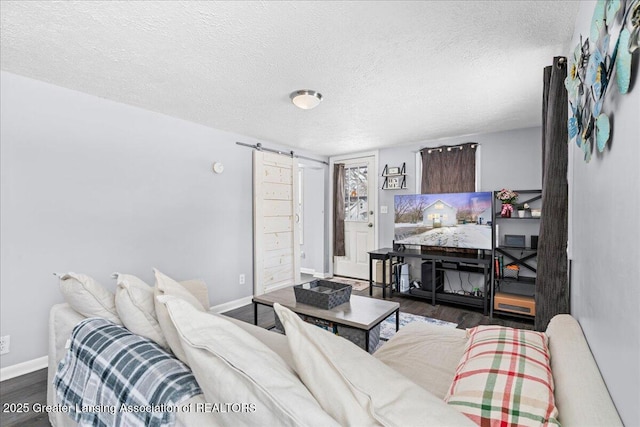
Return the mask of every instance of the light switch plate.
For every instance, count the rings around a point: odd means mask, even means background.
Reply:
[[[388,212],[388,207],[386,206],[380,206],[380,213],[383,214],[387,214]]]

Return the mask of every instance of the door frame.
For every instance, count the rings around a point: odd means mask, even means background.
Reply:
[[[367,157],[373,157],[373,168],[374,174],[369,174],[369,179],[373,179],[372,183],[376,192],[374,205],[372,206],[374,213],[374,249],[379,247],[379,223],[378,219],[379,213],[379,151],[375,150],[330,157],[329,162],[329,209],[328,213],[329,217],[329,268],[329,273],[332,278],[334,274],[334,246],[333,242],[334,238],[334,222],[333,218],[334,200],[334,164],[349,160]]]
[[[327,226],[328,220],[326,216],[327,212],[328,197],[327,195],[328,163],[317,165],[307,162],[301,160],[298,165],[299,177],[301,174],[302,178],[298,184],[299,189],[302,193],[302,205],[301,220],[302,226],[301,231],[300,240],[306,239],[306,243],[301,244],[300,258],[300,273],[313,275],[313,277],[323,279],[330,277],[327,271],[328,267],[326,262],[327,252],[327,241],[328,237]],[[312,199],[318,199],[318,195],[314,193],[305,191],[304,187],[312,178],[321,179],[322,185],[322,196],[321,200],[322,210],[316,217],[314,210],[311,214],[307,210],[307,204],[311,203]],[[322,232],[314,236],[316,241],[313,246],[319,250],[313,252],[313,260],[309,261],[309,241],[312,240],[308,228],[313,224],[313,228],[322,227]],[[302,258],[302,249],[305,249],[305,259]],[[306,222],[307,231],[306,238],[304,230]],[[302,266],[307,263],[307,267]],[[317,173],[317,176],[311,175]],[[320,240],[319,244],[316,240]]]

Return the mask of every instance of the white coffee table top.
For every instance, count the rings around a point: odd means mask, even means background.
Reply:
[[[340,305],[328,310],[309,305],[296,302],[293,286],[284,288],[261,295],[253,297],[254,303],[271,306],[275,303],[279,303],[296,313],[310,316],[328,321],[332,321],[359,329],[367,330],[371,329],[393,313],[399,309],[399,303],[395,302],[354,295],[351,295],[349,302]]]

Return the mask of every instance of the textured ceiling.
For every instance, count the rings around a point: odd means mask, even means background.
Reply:
[[[332,155],[447,137],[534,126],[541,123],[542,70],[554,57],[568,52],[579,2],[548,1],[301,2],[59,1],[1,1],[1,66],[3,70],[209,126],[322,154]],[[296,89],[313,89],[323,93],[324,101],[314,110],[302,111],[292,106],[287,95]]]

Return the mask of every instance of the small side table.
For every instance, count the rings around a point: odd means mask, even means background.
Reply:
[[[373,292],[373,287],[378,285],[374,285],[373,274],[373,260],[382,260],[382,281],[380,285],[382,288],[382,293],[383,299],[386,298],[386,289],[387,285],[386,281],[387,275],[386,269],[387,265],[387,260],[390,260],[392,258],[391,254],[394,250],[391,248],[381,248],[368,252],[369,256],[369,295],[372,296]],[[387,284],[390,288],[390,296],[394,295],[393,294],[392,287],[392,283]]]

